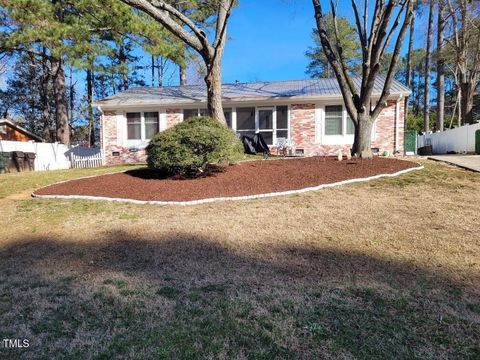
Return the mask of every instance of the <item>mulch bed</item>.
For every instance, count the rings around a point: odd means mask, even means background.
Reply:
[[[229,166],[225,172],[217,173],[207,177],[191,179],[159,178],[157,174],[147,169],[132,170],[125,172],[75,180],[48,186],[34,192],[39,195],[80,195],[130,199],[150,201],[185,201],[221,197],[228,197],[253,195],[299,189],[356,178],[364,178],[380,174],[393,173],[418,165],[408,161],[376,157],[372,160],[345,161],[340,162],[333,158],[310,157],[306,158],[246,162]]]

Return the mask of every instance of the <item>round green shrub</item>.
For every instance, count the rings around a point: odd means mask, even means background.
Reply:
[[[232,130],[210,117],[192,117],[154,136],[147,148],[147,161],[149,168],[166,175],[179,175],[189,177],[203,176],[215,170],[217,171],[229,163],[240,159],[243,154],[243,146]]]

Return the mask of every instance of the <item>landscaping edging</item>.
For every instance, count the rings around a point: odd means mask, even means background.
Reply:
[[[350,184],[354,183],[370,181],[386,177],[394,177],[416,170],[420,170],[424,168],[423,164],[418,166],[406,169],[390,174],[380,174],[363,178],[357,178],[344,180],[332,183],[323,184],[316,186],[299,189],[285,191],[260,194],[239,196],[210,198],[186,201],[168,201],[146,200],[139,200],[124,198],[117,198],[96,196],[78,195],[40,195],[33,192],[31,197],[51,199],[51,198],[64,199],[94,200],[122,202],[126,203],[139,204],[166,205],[176,205],[181,206],[196,205],[216,202],[250,200],[297,194]],[[53,184],[52,185],[68,182],[70,179]],[[74,180],[93,177],[91,176],[80,178]]]

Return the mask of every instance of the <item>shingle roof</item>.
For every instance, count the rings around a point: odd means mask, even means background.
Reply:
[[[332,97],[342,97],[337,80],[333,78],[312,79],[283,81],[266,81],[246,83],[222,84],[222,96],[225,101],[263,100],[277,98]],[[185,86],[149,87],[133,88],[96,102],[98,106],[146,105],[150,104],[161,105],[185,104],[206,101],[206,85],[187,85]],[[398,81],[393,81],[391,88],[391,94],[409,95],[410,90]],[[384,81],[384,77],[378,77],[375,83],[373,94],[380,95]],[[362,78],[358,77],[353,79],[356,86],[360,84]]]

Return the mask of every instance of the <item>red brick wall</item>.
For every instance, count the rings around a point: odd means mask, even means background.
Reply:
[[[103,128],[101,131],[101,136],[102,148],[104,152],[106,165],[116,165],[128,163],[137,163],[146,161],[146,153],[144,149],[139,149],[139,151],[132,152],[130,148],[121,145],[123,140],[117,138],[118,129],[117,128],[117,115],[115,111],[105,111],[103,117]],[[179,109],[166,109],[166,124],[160,124],[168,129],[183,120],[183,112]],[[118,155],[114,156],[114,152],[118,153]],[[104,140],[106,144],[102,144]]]
[[[117,116],[115,111],[106,111],[103,115],[103,130],[101,139],[102,139],[102,148],[104,152],[105,161],[106,165],[115,165],[133,163],[146,162],[146,154],[144,149],[137,152],[131,152],[129,148],[118,145],[122,140],[117,138]],[[118,155],[114,155],[114,153],[118,153]],[[106,144],[103,144],[104,140]]]
[[[294,142],[297,149],[303,149],[306,156],[329,156],[338,154],[340,148],[345,155],[349,150],[352,144],[346,145],[324,145],[315,142],[315,104],[311,103],[305,104],[295,104],[291,105],[290,114],[291,137]],[[106,164],[110,165],[128,163],[146,162],[146,154],[144,150],[136,152],[131,152],[129,148],[121,146],[122,139],[117,139],[117,117],[116,112],[106,111],[103,116],[103,126],[101,139],[106,143],[101,145],[104,151]],[[372,141],[372,147],[378,147],[382,153],[386,149],[393,153],[395,146],[395,139],[396,101],[388,101],[388,105],[377,118],[375,140]],[[165,124],[160,125],[166,128],[170,128],[183,120],[183,115],[181,109],[173,108],[166,110]],[[398,150],[403,155],[403,133],[404,101],[399,101],[399,107],[400,119],[398,135]],[[120,156],[113,156],[112,152],[118,152]]]
[[[181,109],[167,109],[166,112],[166,127],[167,129],[179,123],[183,120],[183,113]]]
[[[314,155],[326,156],[337,155],[340,148],[344,154],[351,148],[351,144],[345,145],[323,145],[319,142],[315,142],[315,104],[293,104],[291,107],[291,137],[294,142],[297,149],[302,148],[306,156],[316,156]],[[381,112],[376,121],[376,127],[375,138],[372,142],[372,147],[378,147],[381,152],[387,150],[393,153],[395,148],[396,114],[396,101],[393,100],[388,102],[388,106]],[[398,150],[403,155],[403,133],[404,101],[399,101],[399,113]]]

